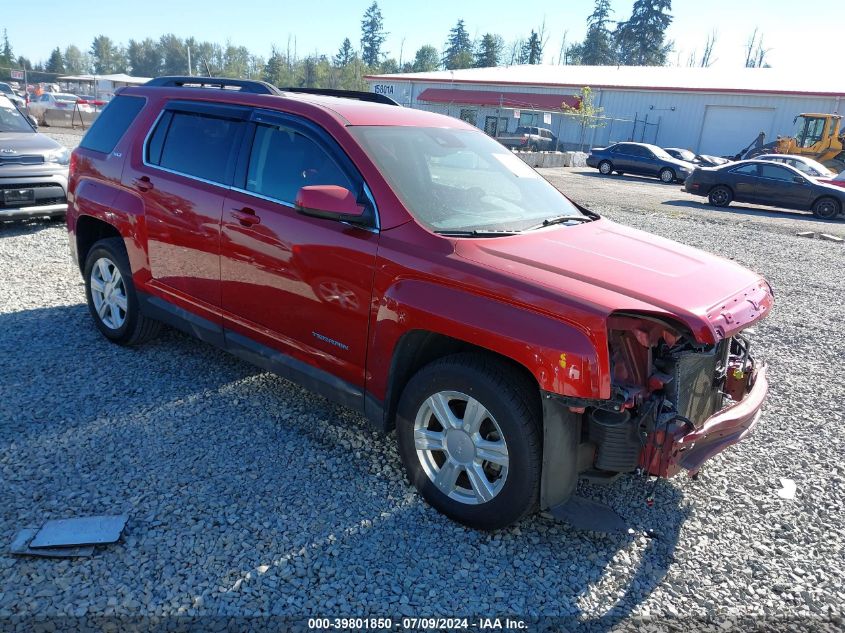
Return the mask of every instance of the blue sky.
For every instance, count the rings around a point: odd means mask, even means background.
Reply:
[[[7,28],[15,54],[27,56],[34,61],[46,59],[51,49],[73,43],[87,50],[94,36],[103,33],[124,44],[131,38],[155,37],[171,32],[183,37],[191,35],[203,40],[244,45],[257,54],[267,56],[273,44],[284,48],[289,36],[295,38],[299,55],[317,52],[335,54],[345,36],[358,48],[361,16],[372,0],[321,0],[317,1],[259,0],[40,0],[36,3],[13,0],[1,0],[0,27]],[[795,68],[807,63],[807,57],[834,62],[839,58],[845,15],[845,6],[838,2],[801,4],[792,0],[674,0],[673,9],[674,20],[668,35],[677,44],[673,62],[680,56],[683,64],[693,49],[702,50],[707,33],[718,28],[718,39],[714,55],[717,67],[743,65],[745,41],[756,26],[764,35],[764,48],[771,48],[767,58],[773,66]],[[583,38],[586,17],[592,10],[594,0],[559,0],[555,2],[520,2],[516,0],[380,0],[386,30],[390,33],[385,48],[392,57],[410,59],[419,46],[429,43],[440,49],[454,22],[463,17],[472,37],[489,32],[499,33],[508,41],[525,36],[545,20],[548,40],[544,55],[546,63],[557,57],[565,30],[569,42]],[[615,20],[628,17],[633,0],[612,0]]]

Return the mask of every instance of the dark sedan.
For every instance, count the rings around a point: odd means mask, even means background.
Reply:
[[[732,201],[752,203],[802,210],[811,210],[816,217],[823,219],[835,219],[845,208],[845,190],[804,176],[796,169],[788,165],[756,160],[746,160],[715,168],[697,168],[686,181],[684,188],[688,193],[708,197],[710,204],[719,207],[727,207]]]
[[[657,177],[663,182],[668,183],[685,180],[693,170],[695,166],[685,161],[674,158],[661,148],[657,146],[643,143],[624,142],[612,145],[606,148],[593,148],[586,161],[587,165],[598,169],[602,174],[607,175],[615,172],[621,175],[627,173]]]

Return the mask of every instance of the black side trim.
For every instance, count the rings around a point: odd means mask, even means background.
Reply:
[[[222,326],[192,313],[162,299],[142,292],[137,292],[142,313],[149,317],[162,322],[206,342],[225,349],[225,340]]]
[[[254,341],[245,336],[226,330],[221,326],[172,304],[166,300],[138,291],[141,311],[146,315],[225,350],[257,366],[277,374],[286,379],[339,404],[365,414],[376,429],[386,431],[383,404],[357,387],[327,372]]]
[[[364,396],[363,391],[331,374],[254,341],[244,336],[227,330],[225,331],[226,349],[235,355],[255,365],[279,375],[337,403],[360,412],[364,412]]]

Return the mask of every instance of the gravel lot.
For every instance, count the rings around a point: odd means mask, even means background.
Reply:
[[[654,508],[644,504],[651,485],[629,476],[606,488],[584,486],[583,493],[610,504],[636,528],[632,535],[599,535],[579,532],[540,516],[493,535],[466,530],[424,505],[404,479],[393,439],[372,433],[363,419],[209,346],[169,330],[151,344],[133,351],[108,344],[96,331],[86,311],[80,275],[69,260],[65,227],[46,221],[0,226],[0,543],[9,543],[17,530],[53,518],[127,511],[131,517],[121,543],[98,549],[92,558],[69,561],[0,557],[0,631],[27,615],[351,616],[518,615],[555,628],[580,623],[593,630],[636,629],[643,618],[689,630],[702,628],[704,619],[737,618],[779,629],[840,631],[845,600],[845,464],[845,403],[842,280],[845,245],[795,237],[793,228],[842,232],[844,227],[793,214],[787,217],[651,203],[667,190],[658,182],[603,179],[575,171],[549,170],[544,174],[576,199],[615,220],[727,256],[765,274],[776,290],[776,310],[757,330],[757,356],[770,362],[772,391],[757,433],[706,465],[697,481],[682,477],[657,483]],[[791,501],[778,496],[780,477],[795,479],[798,495]],[[79,136],[64,134],[54,136],[72,146]]]

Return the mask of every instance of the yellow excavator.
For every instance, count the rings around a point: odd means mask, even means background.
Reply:
[[[761,132],[751,144],[732,158],[736,160],[752,158],[765,153],[775,153],[807,156],[823,164],[833,171],[839,173],[845,170],[845,127],[842,114],[830,114],[801,113],[794,118],[794,136],[783,137],[779,136],[773,142],[765,143],[765,133]]]

